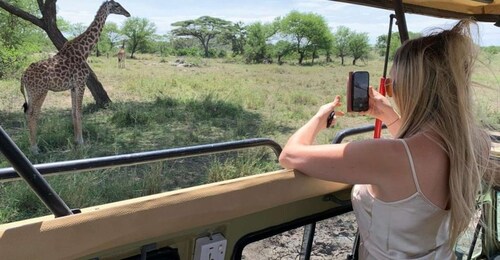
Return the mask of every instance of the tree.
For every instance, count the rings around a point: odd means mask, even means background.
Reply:
[[[173,35],[179,37],[186,36],[193,37],[197,38],[200,42],[204,50],[204,56],[209,58],[209,47],[210,41],[216,37],[225,33],[231,29],[232,23],[228,21],[218,18],[207,16],[203,16],[197,19],[181,21],[173,23],[172,26],[179,27],[171,31]]]
[[[356,65],[356,61],[359,59],[367,58],[370,51],[369,38],[367,33],[352,33],[348,40],[348,47],[350,55],[354,58],[353,59],[352,65]]]
[[[332,56],[332,55],[334,51],[333,44],[334,40],[333,36],[331,39],[331,43],[329,47],[330,48],[325,49],[325,61],[328,63],[333,61]]]
[[[171,44],[169,41],[169,37],[171,37],[167,34],[163,35],[159,35],[155,34],[154,36],[153,34],[153,39],[154,47],[155,51],[159,53],[160,57],[164,57],[170,54],[171,50]]]
[[[400,37],[398,32],[395,32],[391,34],[391,42],[389,50],[389,59],[392,60],[394,56],[396,51],[401,45]],[[378,36],[376,41],[375,48],[376,52],[381,56],[385,56],[387,45],[387,35],[381,35],[379,36]],[[412,39],[420,37],[421,33],[409,32],[409,36],[411,40]]]
[[[233,53],[233,55],[237,55],[244,54],[244,48],[246,43],[247,37],[247,28],[242,22],[238,22],[230,26],[229,26],[227,31],[225,32],[221,38],[223,43],[227,43],[231,45],[231,49]]]
[[[484,56],[488,62],[488,64],[491,64],[496,54],[500,53],[500,46],[488,46],[486,47],[482,47],[481,50],[485,55]]]
[[[10,77],[14,77],[18,78],[18,73],[22,71],[22,69],[28,65],[28,56],[33,53],[43,51],[53,51],[46,46],[50,46],[50,42],[46,36],[38,29],[32,26],[29,26],[28,22],[18,17],[7,12],[0,12],[0,41],[0,78]],[[18,4],[24,8],[34,10],[35,8],[30,7],[28,1],[17,1]]]
[[[346,57],[349,53],[349,39],[351,35],[353,32],[348,28],[344,26],[339,26],[336,31],[334,35],[333,48],[336,55],[336,56],[341,58],[341,65],[344,65],[344,57]]]
[[[277,28],[275,23],[267,23],[263,24],[258,22],[247,26],[247,38],[244,50],[244,55],[246,62],[251,63],[249,62],[262,63],[271,58],[271,51],[269,42],[272,37],[276,34]]]
[[[181,37],[183,38],[171,36],[170,41],[174,54],[178,56],[202,56],[204,52],[200,47],[199,42],[196,38],[189,38]]]
[[[293,52],[294,47],[290,42],[282,40],[281,40],[274,44],[271,51],[273,55],[273,57],[276,57],[277,58],[277,62],[279,65],[283,64],[282,58],[288,55]]]
[[[104,52],[107,56],[112,51],[119,45],[124,43],[123,42],[127,39],[121,32],[117,24],[113,22],[107,22],[104,27],[102,32],[98,43],[96,47],[96,56],[100,56],[101,52]]]
[[[247,27],[247,32],[248,34],[244,52],[244,55],[247,63],[255,62],[256,63],[262,63],[267,56],[267,47],[266,43],[267,39],[266,34],[266,26],[260,22],[255,22],[257,23],[252,24]]]
[[[43,17],[39,17],[29,12],[35,13],[35,11],[11,4],[4,0],[0,0],[0,8],[31,23],[40,28],[47,33],[47,35],[54,45],[59,50],[67,41],[67,40],[58,27],[57,22],[56,0],[37,0],[38,8],[38,12]],[[86,64],[90,71],[90,74],[87,80],[87,85],[93,96],[97,106],[100,107],[105,107],[111,101],[99,80],[98,80],[96,75],[90,67]]]
[[[327,26],[322,26],[317,29],[320,30],[317,34],[312,37],[312,42],[311,46],[312,52],[312,64],[314,64],[314,61],[317,56],[318,58],[318,51],[320,50],[324,50],[327,54],[327,60],[329,59],[329,55],[328,53],[331,51],[333,42],[333,35]]]
[[[123,34],[127,36],[128,40],[128,46],[127,48],[131,54],[130,58],[134,58],[134,55],[137,50],[143,48],[143,49],[147,48],[148,41],[152,41],[156,30],[156,25],[145,18],[132,17],[126,20],[123,26],[122,30]]]
[[[314,53],[319,48],[325,48],[330,32],[327,24],[324,18],[319,15],[311,13],[301,13],[297,11],[293,11],[281,20],[280,27],[280,32],[286,36],[291,37],[296,51],[299,55],[299,64],[301,64],[306,56],[308,50]]]

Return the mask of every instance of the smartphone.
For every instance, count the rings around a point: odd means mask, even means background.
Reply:
[[[354,72],[349,72],[349,77],[347,87],[347,112],[359,112],[368,110],[369,106],[369,73],[366,71],[356,71]]]

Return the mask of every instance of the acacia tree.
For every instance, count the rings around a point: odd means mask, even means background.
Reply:
[[[141,18],[133,17],[126,20],[123,26],[122,30],[123,34],[127,36],[128,40],[128,49],[131,53],[130,58],[134,58],[135,52],[139,49],[145,49],[148,42],[152,40],[156,30],[156,26],[146,18]]]
[[[222,35],[226,32],[231,30],[232,24],[231,22],[218,18],[207,16],[203,16],[197,19],[181,21],[173,23],[172,26],[179,27],[171,31],[174,36],[182,37],[183,36],[195,37],[199,40],[204,50],[204,56],[209,58],[209,47],[210,41],[217,37],[217,36]]]
[[[367,58],[370,51],[369,38],[367,33],[352,33],[348,40],[348,47],[350,55],[353,57],[352,65],[356,65],[356,60],[361,59]]]
[[[341,65],[344,65],[344,57],[346,57],[349,53],[349,38],[353,32],[348,28],[344,26],[339,26],[336,31],[334,40],[333,45],[334,51],[336,55],[336,56],[341,58]]]
[[[329,34],[331,33],[325,20],[322,16],[311,13],[301,13],[297,11],[293,11],[281,20],[280,27],[280,32],[287,36],[292,38],[292,42],[295,46],[295,50],[299,55],[299,64],[301,64],[306,56],[308,50],[315,52],[319,48],[324,48],[330,38]]]
[[[56,4],[57,0],[37,0],[38,10],[37,14],[33,14],[18,6],[11,4],[4,0],[0,0],[0,8],[10,13],[27,21],[40,28],[47,33],[47,35],[57,49],[61,49],[67,40],[58,27],[57,22],[57,11]],[[111,101],[99,80],[98,80],[96,75],[87,63],[86,65],[90,72],[89,76],[87,80],[87,85],[98,107],[104,107],[111,102]]]

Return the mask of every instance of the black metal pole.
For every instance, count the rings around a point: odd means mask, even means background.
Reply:
[[[389,56],[390,48],[391,41],[393,20],[395,19],[395,15],[394,14],[390,14],[390,20],[388,34],[386,50],[384,63],[383,74],[383,78],[386,78],[388,65]]]
[[[65,216],[73,214],[69,208],[53,189],[50,186],[43,177],[11,139],[0,125],[0,150],[18,173],[30,186],[37,195],[52,212],[57,217]]]
[[[409,36],[406,22],[404,9],[403,5],[402,0],[395,0],[394,3],[394,8],[396,16],[398,28],[400,36],[401,44],[409,39]]]
[[[315,222],[308,225],[304,226],[304,232],[303,237],[302,246],[299,258],[299,260],[309,260],[311,255],[312,249],[313,240],[314,240],[316,226],[316,222]]]

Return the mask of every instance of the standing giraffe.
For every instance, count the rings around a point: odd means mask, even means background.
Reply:
[[[97,12],[94,20],[85,32],[65,44],[56,55],[51,58],[31,64],[24,73],[21,79],[21,91],[25,99],[24,110],[26,117],[29,130],[29,138],[32,152],[36,154],[39,151],[36,140],[37,122],[41,109],[42,105],[49,90],[54,91],[62,91],[71,90],[72,114],[75,143],[79,145],[83,144],[82,127],[82,101],[85,89],[85,85],[89,72],[86,61],[91,51],[97,43],[102,30],[108,15],[112,13],[130,17],[130,15],[119,3],[109,0],[103,3]]]
[[[125,68],[125,58],[126,53],[124,47],[124,45],[122,45],[119,50],[117,54],[118,60],[118,68]]]

